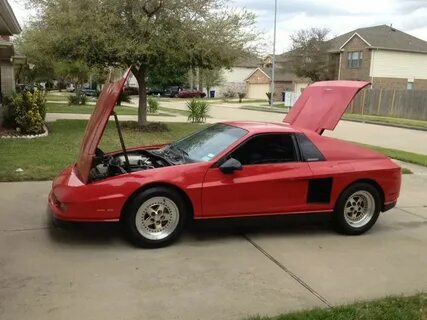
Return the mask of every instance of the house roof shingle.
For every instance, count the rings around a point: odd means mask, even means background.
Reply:
[[[360,28],[331,39],[329,42],[331,44],[330,51],[339,51],[342,46],[356,33],[366,41],[369,43],[369,47],[374,48],[404,51],[423,52],[427,52],[427,42],[387,25],[380,25],[366,28]]]
[[[233,65],[233,67],[238,67],[255,68],[259,67],[262,63],[262,60],[259,58],[255,56],[245,56],[247,57],[242,57],[237,59]]]
[[[304,78],[298,77],[295,73],[278,68],[275,71],[275,81],[279,82],[284,81],[289,82],[287,81],[296,82],[306,82],[309,80]],[[268,75],[271,80],[272,74],[272,68],[260,68],[264,73]]]

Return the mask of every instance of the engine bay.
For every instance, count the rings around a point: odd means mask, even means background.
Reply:
[[[115,176],[127,173],[163,167],[173,165],[161,157],[154,154],[153,150],[146,150],[130,151],[125,153],[105,154],[98,148],[95,155],[90,173],[90,181],[96,181]],[[128,158],[129,163],[126,162]]]

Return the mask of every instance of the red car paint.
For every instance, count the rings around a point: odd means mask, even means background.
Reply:
[[[293,126],[308,129],[320,133],[325,129],[330,130],[334,129],[344,113],[347,107],[358,92],[370,84],[369,82],[357,81],[325,81],[314,83],[305,89],[288,114],[283,121]]]
[[[158,185],[165,185],[178,189],[191,202],[194,219],[254,216],[312,212],[327,213],[333,211],[338,198],[345,188],[357,181],[365,180],[374,183],[381,191],[383,209],[396,202],[399,195],[401,178],[400,167],[383,155],[354,144],[318,135],[325,129],[333,129],[350,101],[359,90],[368,84],[364,82],[333,81],[315,84],[304,91],[294,110],[284,120],[295,125],[257,122],[227,122],[227,124],[245,129],[248,133],[209,161],[177,165],[124,174],[89,183],[88,176],[94,153],[127,75],[123,80],[106,87],[88,124],[81,150],[79,161],[66,169],[55,178],[49,198],[49,205],[55,217],[62,220],[75,221],[119,221],[128,198],[143,188]],[[323,154],[325,161],[266,164],[244,166],[242,170],[229,175],[224,174],[214,165],[236,147],[254,135],[264,133],[275,133],[304,134]],[[309,203],[307,199],[308,195],[309,181],[318,178],[332,178],[333,183],[328,203]],[[138,149],[156,148],[152,146]],[[324,95],[334,97],[329,99]]]

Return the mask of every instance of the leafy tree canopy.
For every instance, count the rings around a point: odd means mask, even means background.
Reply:
[[[34,32],[46,36],[44,47],[54,55],[66,60],[85,61],[88,65],[117,66],[132,66],[132,71],[138,81],[140,90],[139,121],[141,125],[146,123],[146,79],[151,70],[165,66],[176,68],[192,67],[213,68],[222,66],[229,67],[243,52],[252,50],[251,45],[258,36],[254,30],[255,15],[246,11],[232,8],[227,0],[29,0],[31,4],[37,8],[39,12],[37,22],[33,24]]]
[[[294,72],[299,76],[309,78],[314,81],[325,80],[329,79],[329,58],[328,51],[330,46],[327,39],[330,30],[323,28],[310,28],[312,29],[300,30],[291,36],[292,45],[289,54],[289,61]]]

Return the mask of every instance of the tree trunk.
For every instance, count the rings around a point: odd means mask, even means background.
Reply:
[[[140,68],[132,67],[132,72],[136,78],[138,83],[139,89],[138,91],[139,95],[138,116],[138,125],[142,127],[143,126],[147,124],[147,103],[146,84],[145,71],[141,66]]]
[[[203,92],[203,71],[199,68],[197,68],[197,76],[198,86],[198,90],[199,92]]]

